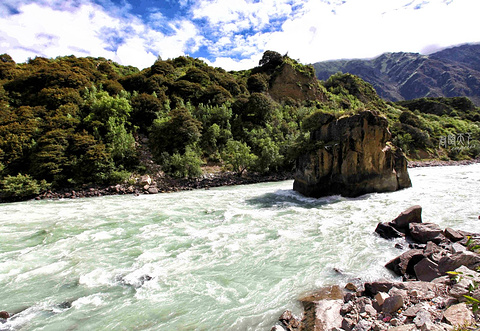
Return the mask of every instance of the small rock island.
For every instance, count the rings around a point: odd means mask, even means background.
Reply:
[[[331,195],[340,195],[350,197],[354,197],[373,192],[391,192],[412,186],[407,169],[407,161],[403,152],[389,143],[391,136],[388,126],[387,119],[371,111],[363,111],[354,115],[337,119],[333,115],[325,113],[317,118],[317,129],[312,132],[310,138],[310,149],[298,158],[293,189],[306,196],[316,198]]]

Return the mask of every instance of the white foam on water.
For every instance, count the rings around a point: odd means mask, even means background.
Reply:
[[[387,241],[373,234],[378,222],[389,221],[414,204],[422,204],[424,220],[468,231],[478,230],[478,207],[474,202],[480,200],[480,164],[466,167],[448,167],[410,170],[414,187],[410,189],[384,194],[369,194],[354,199],[335,196],[318,199],[306,198],[291,190],[292,181],[260,184],[135,197],[123,196],[57,201],[38,201],[15,204],[0,205],[0,224],[9,234],[0,236],[8,250],[0,248],[0,286],[5,294],[0,310],[7,310],[20,302],[37,308],[27,311],[29,328],[48,328],[49,319],[42,315],[38,302],[63,302],[67,298],[78,297],[64,319],[77,320],[93,329],[107,322],[121,329],[212,330],[269,330],[283,310],[289,308],[300,314],[301,308],[296,300],[303,294],[326,284],[337,283],[341,284],[359,276],[364,280],[395,277],[383,267],[386,262],[403,252],[393,247],[397,241]],[[48,293],[38,290],[46,283],[53,287]],[[336,273],[335,268],[343,270],[343,275]]]
[[[105,304],[104,298],[104,294],[93,294],[91,295],[79,298],[76,300],[72,302],[72,307],[77,309],[81,309],[85,306],[95,306],[97,307]]]

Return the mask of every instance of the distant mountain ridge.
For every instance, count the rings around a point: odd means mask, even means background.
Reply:
[[[450,48],[428,55],[401,52],[391,53],[385,53],[371,60],[354,59],[318,62],[313,64],[318,79],[323,80],[338,72],[349,73],[356,75],[373,85],[379,95],[386,100],[395,101],[408,100],[426,97],[452,97],[465,96],[471,99],[476,105],[480,107],[480,44],[467,44]]]

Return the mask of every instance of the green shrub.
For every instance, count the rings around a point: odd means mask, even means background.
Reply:
[[[130,177],[132,173],[126,170],[113,170],[109,175],[109,179],[107,180],[111,183],[109,184],[117,184],[126,183]]]
[[[27,175],[18,174],[17,176],[8,176],[3,179],[0,183],[0,196],[4,198],[12,199],[21,198],[27,198],[35,196],[48,189],[50,185],[44,180],[38,181],[27,174]]]
[[[202,166],[202,161],[199,155],[194,149],[189,146],[187,146],[184,154],[175,153],[169,157],[164,156],[164,165],[163,167],[166,173],[176,178],[194,178],[200,176],[202,173],[201,164]]]

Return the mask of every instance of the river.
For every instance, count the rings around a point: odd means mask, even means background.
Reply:
[[[164,194],[133,196],[113,196],[75,200],[33,201],[0,205],[0,309],[16,314],[0,326],[0,330],[268,330],[286,308],[300,315],[301,309],[297,299],[303,294],[327,284],[344,284],[357,276],[364,281],[395,277],[382,266],[403,251],[393,247],[396,241],[386,241],[373,233],[378,222],[391,220],[408,207],[418,204],[423,206],[423,222],[435,222],[441,226],[478,232],[480,209],[480,163],[475,165],[409,169],[414,187],[393,193],[369,194],[356,198],[330,197],[318,199],[306,198],[291,190],[293,181],[287,181]],[[343,274],[335,273],[334,268],[343,269]]]

